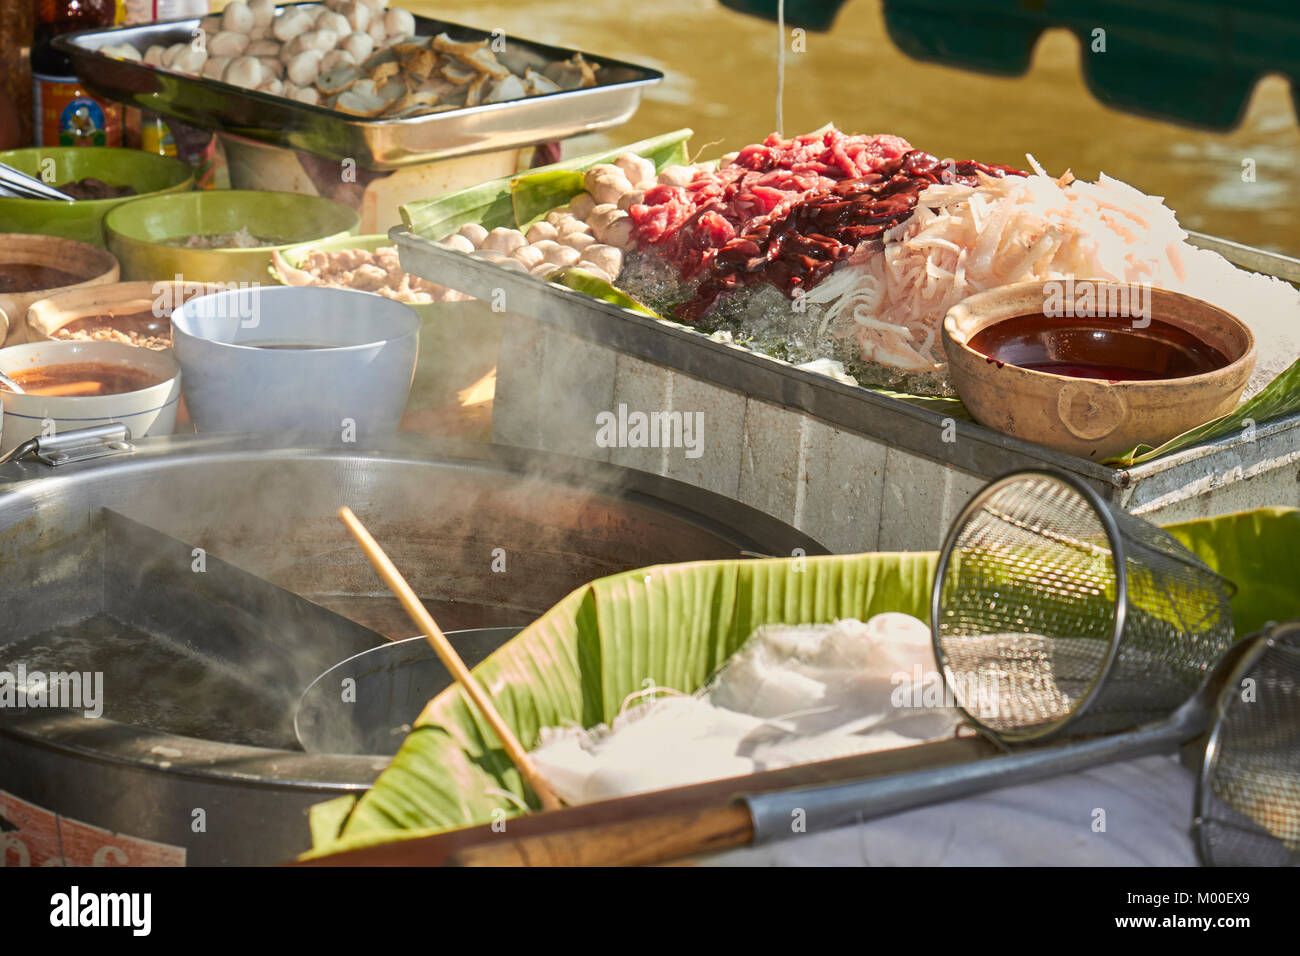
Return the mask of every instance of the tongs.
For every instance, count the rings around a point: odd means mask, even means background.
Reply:
[[[8,165],[0,162],[0,192],[11,198],[42,199],[55,199],[65,201],[74,201],[72,197],[38,179]]]

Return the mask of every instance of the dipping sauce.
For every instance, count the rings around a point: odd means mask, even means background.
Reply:
[[[2,263],[0,267],[0,293],[23,293],[72,285],[85,281],[86,277],[48,266],[28,263]]]
[[[151,308],[140,312],[118,314],[106,313],[75,319],[57,330],[52,337],[60,340],[111,341],[154,349],[165,349],[172,345],[170,320],[168,315],[156,316]]]
[[[164,379],[150,372],[131,366],[101,362],[81,362],[40,366],[10,373],[10,377],[29,394],[49,396],[74,397],[120,394],[139,390],[161,383]]]
[[[989,361],[1069,377],[1105,380],[1113,382],[1175,379],[1211,372],[1231,364],[1227,356],[1184,329],[1153,318],[1145,328],[1133,328],[1133,318],[1064,318],[1037,313],[1010,318],[984,329],[970,339],[969,346],[987,357]]]

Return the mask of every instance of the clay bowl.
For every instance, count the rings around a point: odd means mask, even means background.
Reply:
[[[956,391],[975,420],[995,430],[1086,459],[1103,461],[1143,444],[1157,446],[1180,434],[1233,411],[1255,366],[1255,339],[1247,326],[1229,313],[1191,296],[1160,289],[1143,289],[1097,280],[1097,301],[1130,301],[1119,296],[1150,294],[1149,322],[1136,318],[1046,319],[1035,324],[1008,322],[1024,316],[1042,315],[1048,295],[1043,282],[1019,283],[972,296],[951,309],[944,320],[942,337]],[[1021,364],[1072,370],[1071,375],[1025,368]],[[1220,353],[1219,361],[1205,361],[1205,345]],[[1126,373],[1160,376],[1144,380],[1126,380]],[[988,330],[977,344],[996,354],[991,356],[970,343]],[[1092,371],[1099,377],[1081,377]]]
[[[0,285],[0,340],[5,346],[26,342],[25,314],[32,303],[70,289],[110,284],[119,279],[118,260],[104,248],[64,238],[30,234],[0,233],[0,275],[9,270],[20,270],[39,281],[37,270],[42,268],[70,274],[71,278],[50,278],[39,288],[16,288],[12,291],[5,291],[6,285]]]
[[[135,281],[68,290],[38,301],[29,308],[26,315],[28,340],[33,342],[61,338],[104,338],[108,330],[129,336],[133,333],[150,337],[146,343],[136,339],[129,344],[147,344],[151,347],[165,348],[171,337],[170,314],[191,298],[221,291],[219,286],[197,283]]]

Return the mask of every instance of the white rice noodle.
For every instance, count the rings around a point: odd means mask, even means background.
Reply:
[[[945,312],[968,295],[1015,282],[1061,280],[1069,277],[1146,283],[1199,296],[1253,323],[1262,360],[1271,338],[1275,359],[1263,362],[1246,395],[1253,394],[1300,354],[1300,293],[1281,281],[1236,269],[1220,257],[1190,245],[1173,212],[1161,200],[1103,174],[1096,183],[1076,181],[1070,173],[1051,179],[1030,156],[1036,176],[1003,178],[983,177],[979,187],[943,183],[923,190],[913,217],[886,233],[883,255],[865,246],[806,296],[807,302],[825,305],[821,330],[855,343],[862,359],[908,372],[942,373],[946,365],[939,334]]]

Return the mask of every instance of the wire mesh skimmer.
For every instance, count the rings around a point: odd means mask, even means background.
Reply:
[[[1274,628],[1263,643],[1253,648],[1237,686],[1228,687],[1219,699],[1200,772],[1194,814],[1197,849],[1203,864],[1223,866],[1300,864],[1300,624],[1292,623]]]
[[[1007,741],[1026,741],[1068,730],[1075,735],[1128,728],[1170,713],[1195,692],[1234,639],[1229,600],[1233,588],[1163,530],[1119,510],[1112,510],[1091,488],[1068,475],[1033,471],[998,478],[975,496],[953,524],[940,557],[931,607],[936,658],[958,706],[976,723]]]

